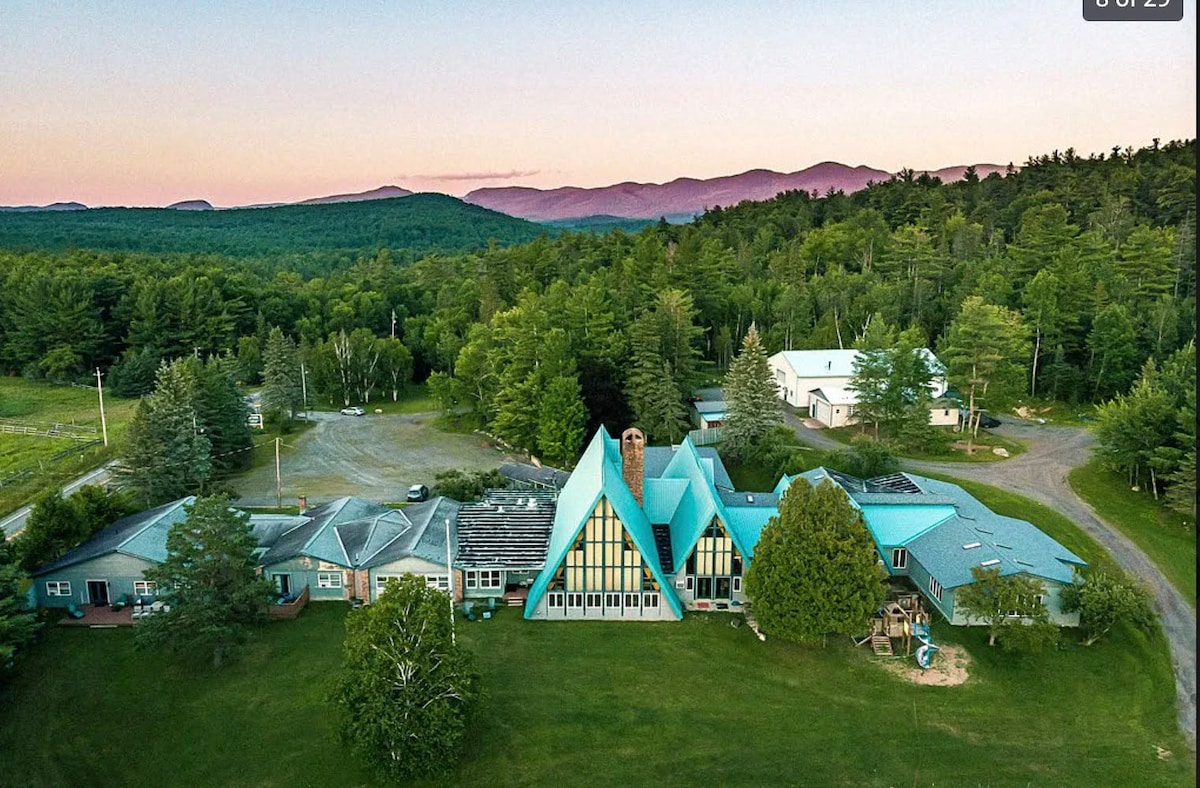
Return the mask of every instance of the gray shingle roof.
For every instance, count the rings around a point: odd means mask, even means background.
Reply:
[[[38,576],[118,551],[153,561],[160,562],[166,559],[166,540],[170,527],[186,518],[185,506],[194,502],[194,496],[188,496],[143,512],[120,519],[94,535],[82,544],[35,571],[33,575]],[[139,535],[152,530],[153,534],[145,534],[136,545],[130,545]]]
[[[543,485],[557,489],[561,489],[570,477],[570,473],[548,466],[538,467],[523,463],[501,464],[500,471],[505,477],[513,481]]]
[[[555,496],[518,491],[489,491],[483,502],[462,505],[458,514],[458,551],[455,564],[463,568],[484,568],[541,569],[545,563],[547,548],[555,517]]]

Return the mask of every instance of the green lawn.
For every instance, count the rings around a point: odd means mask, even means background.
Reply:
[[[51,465],[50,460],[54,455],[81,444],[72,440],[0,433],[0,479],[20,470],[31,469],[35,474],[17,483],[0,488],[0,514],[16,509],[45,489],[70,479],[100,464],[113,455],[123,438],[137,401],[105,396],[105,408],[110,444],[108,449],[92,447]],[[94,429],[97,438],[101,437],[97,394],[94,390],[32,381],[13,377],[0,377],[0,419],[40,427],[56,423],[72,424]]]
[[[1099,459],[1094,457],[1088,464],[1072,470],[1068,478],[1073,490],[1092,507],[1100,517],[1120,530],[1143,550],[1158,566],[1189,603],[1195,608],[1197,592],[1196,558],[1197,544],[1195,519],[1167,509],[1147,492],[1135,493],[1121,476],[1103,468]]]
[[[439,406],[429,392],[427,386],[423,383],[409,385],[399,393],[399,398],[395,401],[391,401],[390,392],[377,392],[375,400],[369,404],[357,403],[351,403],[360,405],[370,413],[378,409],[387,414],[405,414],[431,412],[439,410]],[[335,412],[341,409],[341,405],[333,405],[327,402],[312,405],[311,409],[315,411],[326,411]]]
[[[937,642],[963,644],[974,658],[971,680],[957,688],[916,687],[884,671],[867,650],[839,641],[819,650],[757,641],[746,628],[731,628],[728,614],[690,615],[681,623],[525,623],[517,610],[503,609],[493,621],[460,624],[460,635],[475,650],[489,697],[471,735],[467,759],[451,779],[428,785],[638,785],[667,783],[731,785],[1192,785],[1195,767],[1174,728],[1172,672],[1163,642],[1122,631],[1110,642],[1086,649],[1073,646],[1040,657],[1015,659],[987,646],[984,633],[935,626]],[[10,686],[0,690],[0,784],[52,786],[85,785],[357,786],[375,784],[341,748],[327,694],[340,659],[344,605],[316,602],[296,621],[270,624],[252,643],[244,660],[219,672],[195,671],[159,654],[132,651],[130,631],[50,627]],[[1159,761],[1155,744],[1175,753]]]

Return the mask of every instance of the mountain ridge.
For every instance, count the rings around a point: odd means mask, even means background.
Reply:
[[[799,190],[823,194],[831,190],[849,193],[863,189],[870,183],[889,180],[896,174],[864,165],[853,166],[831,161],[825,161],[791,173],[758,168],[736,174],[704,179],[682,177],[663,183],[640,183],[627,181],[603,187],[560,187],[545,190],[532,187],[486,187],[469,192],[463,199],[467,202],[533,221],[560,221],[592,216],[607,216],[628,219],[654,219],[664,215],[697,214],[714,207],[729,207],[745,200],[760,201],[770,199],[782,192]],[[934,170],[914,171],[914,175],[928,174],[948,182],[962,179],[969,166],[974,166],[979,177],[1006,171],[1006,166],[990,164],[952,166]]]

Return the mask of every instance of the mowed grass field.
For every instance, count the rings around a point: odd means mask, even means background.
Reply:
[[[105,408],[110,444],[109,451],[93,447],[50,466],[46,464],[53,455],[81,444],[73,440],[0,433],[0,478],[28,468],[39,471],[32,478],[0,489],[0,514],[16,508],[46,487],[68,479],[101,463],[119,446],[136,406],[137,400],[121,399],[105,395]],[[94,429],[96,438],[102,437],[96,390],[38,382],[12,377],[0,377],[0,419],[5,423],[17,422],[37,427],[46,427],[56,422]]]
[[[1089,463],[1072,471],[1067,477],[1072,489],[1106,521],[1119,529],[1134,542],[1153,560],[1182,595],[1195,608],[1197,593],[1196,553],[1197,549],[1196,526],[1194,518],[1172,511],[1147,492],[1133,492],[1123,477],[1103,468],[1098,458],[1093,458]]]
[[[1194,785],[1196,765],[1175,725],[1173,672],[1162,635],[1145,636],[1124,628],[1086,649],[1068,632],[1061,648],[1036,656],[1015,656],[987,646],[985,632],[934,625],[935,642],[963,646],[972,658],[969,681],[958,687],[915,686],[892,674],[866,649],[837,638],[822,649],[759,641],[728,614],[688,615],[682,623],[525,622],[517,609],[502,609],[493,621],[460,622],[460,635],[476,654],[488,698],[472,731],[466,757],[449,779],[427,785],[927,785]],[[218,672],[198,671],[160,654],[133,651],[131,631],[50,627],[9,685],[0,689],[0,785],[360,786],[378,784],[342,748],[336,737],[336,713],[326,699],[339,667],[345,605],[315,602],[296,621],[272,623],[258,632],[242,661]],[[1012,494],[979,485],[964,485],[999,512],[1032,520],[1095,565],[1112,566],[1100,548],[1060,515]]]
[[[503,609],[493,621],[460,624],[460,635],[477,655],[488,697],[472,732],[466,758],[449,780],[428,785],[698,785],[1192,785],[1196,772],[1173,726],[1171,669],[1162,642],[1122,631],[1110,642],[1086,649],[1073,646],[1037,657],[1015,658],[987,646],[984,632],[934,627],[937,642],[962,644],[974,658],[968,683],[958,687],[917,687],[886,671],[866,650],[838,640],[821,649],[758,641],[745,627],[732,628],[729,614],[692,615],[680,623],[643,624],[525,622],[517,610]],[[296,621],[274,623],[259,631],[243,660],[218,672],[196,671],[158,653],[134,652],[130,629],[98,630],[51,627],[10,686],[0,690],[0,785],[358,786],[379,784],[344,751],[336,736],[336,714],[326,698],[339,666],[345,605],[317,602]],[[1173,752],[1160,760],[1156,745]]]

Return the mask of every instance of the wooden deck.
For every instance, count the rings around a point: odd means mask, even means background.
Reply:
[[[80,608],[85,614],[83,618],[77,619],[73,618],[69,615],[65,615],[57,622],[61,626],[73,626],[107,628],[118,626],[132,626],[134,622],[132,615],[132,606],[127,605],[118,611],[109,606],[84,605]]]

